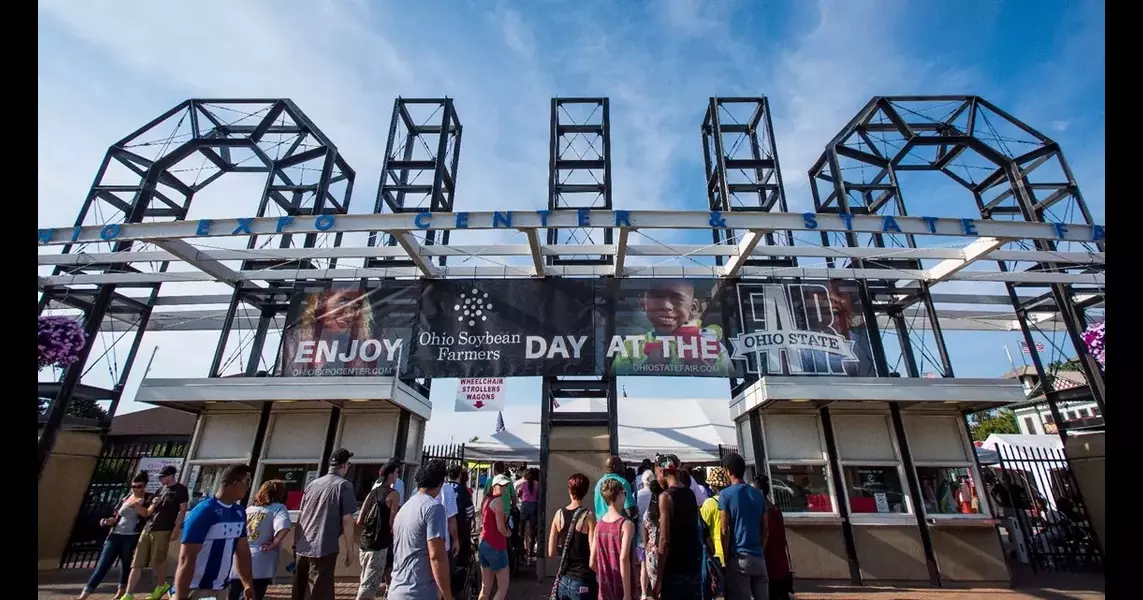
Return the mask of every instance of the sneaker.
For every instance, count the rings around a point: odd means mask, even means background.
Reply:
[[[171,589],[170,583],[164,583],[155,588],[155,589],[147,598],[147,600],[161,600],[164,596],[168,595],[168,593]]]
[[[135,600],[134,596],[131,594],[127,594],[125,595],[120,597],[116,600]]]

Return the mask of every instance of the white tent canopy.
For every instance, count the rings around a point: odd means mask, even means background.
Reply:
[[[720,445],[736,446],[735,428],[730,418],[728,399],[667,399],[621,398],[618,402],[618,429],[620,456],[626,461],[638,461],[662,453],[674,453],[684,462],[718,462]],[[474,459],[539,462],[540,426],[538,419],[513,419],[510,408],[504,412],[505,430],[492,436],[488,441],[481,440],[466,444],[465,455]],[[603,412],[606,408],[600,400],[578,399],[562,402],[558,412]]]

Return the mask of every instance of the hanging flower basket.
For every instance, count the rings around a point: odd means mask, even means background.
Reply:
[[[1105,348],[1104,344],[1105,322],[1101,322],[1090,325],[1081,335],[1089,353],[1098,361],[1101,366],[1105,366]]]
[[[38,322],[38,358],[40,370],[48,366],[64,368],[76,362],[86,342],[86,336],[79,322],[72,318],[59,316],[40,316]]]

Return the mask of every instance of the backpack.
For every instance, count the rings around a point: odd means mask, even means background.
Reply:
[[[358,542],[362,551],[375,551],[384,547],[376,547],[380,541],[389,537],[389,520],[381,517],[381,507],[385,505],[385,500],[392,489],[387,485],[383,485],[371,491],[365,502],[369,507],[363,522],[363,528]],[[373,497],[370,503],[369,495]]]

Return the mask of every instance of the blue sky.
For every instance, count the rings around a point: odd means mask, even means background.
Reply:
[[[873,95],[966,93],[980,95],[1060,142],[1098,223],[1104,220],[1104,19],[1102,2],[1031,1],[881,2],[675,0],[606,2],[583,0],[404,2],[259,1],[175,3],[42,0],[39,4],[39,225],[70,224],[108,145],[187,97],[290,97],[323,129],[358,173],[353,213],[372,207],[394,96],[453,96],[465,131],[459,171],[458,208],[540,208],[546,195],[549,98],[556,96],[608,95],[611,100],[614,196],[617,208],[702,208],[705,203],[699,125],[709,96],[769,96],[786,189],[793,211],[810,207],[806,171],[828,141]],[[156,334],[145,337],[141,361],[160,345],[151,376],[204,376],[214,343],[210,336],[186,334],[175,343]],[[1002,345],[1016,349],[1014,334],[957,334],[949,341],[957,376],[995,376],[1008,368]],[[195,198],[194,218],[254,214],[259,182],[231,182],[212,197]],[[623,382],[631,396],[721,395],[722,383],[629,378]],[[948,215],[970,206],[970,197],[952,200],[932,189],[910,194],[910,213]],[[538,411],[536,380],[512,381],[512,403]],[[433,396],[439,423],[450,423],[453,383],[440,382]],[[495,416],[482,415],[465,426],[480,436],[490,431]],[[447,440],[451,426],[430,426],[429,437]]]

